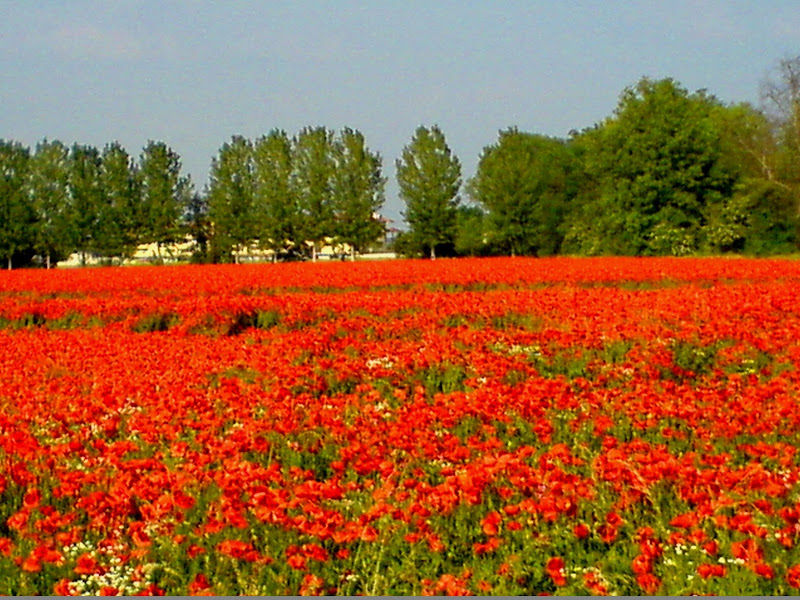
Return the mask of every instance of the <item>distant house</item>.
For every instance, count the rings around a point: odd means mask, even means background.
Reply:
[[[183,241],[175,243],[168,243],[160,245],[156,243],[142,244],[138,246],[131,259],[134,262],[146,262],[187,260],[191,257],[197,246],[196,240],[192,236],[187,236]]]

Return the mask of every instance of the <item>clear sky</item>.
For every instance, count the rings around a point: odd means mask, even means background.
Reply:
[[[759,85],[781,58],[800,55],[800,0],[526,1],[455,0],[290,1],[118,0],[0,0],[0,138],[17,140],[32,147],[43,138],[102,146],[116,139],[135,157],[149,139],[166,141],[182,158],[183,165],[201,190],[206,183],[212,156],[236,133],[254,139],[276,127],[295,135],[303,126],[352,127],[363,132],[371,149],[381,153],[389,181],[385,214],[399,220],[402,204],[397,197],[394,162],[419,125],[439,124],[462,164],[465,178],[472,176],[482,148],[495,142],[498,131],[510,126],[558,137],[591,125],[611,115],[621,91],[643,76],[673,78],[691,91],[704,88],[726,103],[745,101],[759,104]]]

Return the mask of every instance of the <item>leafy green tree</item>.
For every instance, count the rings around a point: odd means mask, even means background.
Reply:
[[[797,251],[800,224],[794,195],[787,187],[766,179],[750,178],[744,180],[739,184],[733,196],[725,200],[716,210],[707,226],[707,235],[710,247],[716,251],[727,252],[742,252],[749,255],[760,256],[792,253]]]
[[[224,261],[232,259],[238,263],[240,250],[252,243],[255,238],[253,220],[253,179],[252,144],[242,136],[234,136],[231,141],[222,146],[217,157],[212,162],[208,200],[209,217],[212,225],[212,242],[216,256]]]
[[[776,135],[772,124],[766,114],[746,102],[727,106],[717,105],[710,114],[715,130],[719,132],[721,147],[720,164],[726,169],[742,178],[753,179],[757,178],[779,183],[779,140]]]
[[[71,213],[69,186],[69,150],[62,142],[45,140],[37,144],[35,152],[31,157],[27,186],[29,195],[36,214],[35,251],[44,258],[48,270],[53,263],[68,256],[72,251],[75,238]]]
[[[484,149],[480,158],[476,174],[469,186],[471,196],[486,208],[492,229],[493,244],[501,251],[513,255],[549,255],[558,251],[561,243],[560,225],[574,191],[570,181],[573,159],[569,146],[562,140],[524,132],[512,128],[501,132],[497,143]]]
[[[157,243],[157,256],[161,256],[162,244],[179,242],[183,237],[182,219],[193,192],[193,187],[190,178],[181,175],[181,163],[179,155],[163,142],[149,141],[142,151],[139,160],[139,171],[142,190],[142,198],[141,215],[137,216],[142,232],[141,240],[146,243]]]
[[[719,130],[722,147],[721,161],[729,171],[737,173],[738,178],[733,194],[712,211],[706,229],[709,248],[714,251],[737,252],[760,256],[793,252],[797,250],[798,234],[797,188],[790,179],[785,179],[786,172],[782,164],[786,151],[783,145],[784,134],[764,112],[745,103],[729,106],[719,106],[712,116]]]
[[[478,206],[462,205],[457,208],[457,231],[454,246],[456,253],[463,256],[478,256],[486,254],[495,250],[488,242],[487,227],[487,216],[483,209]]]
[[[702,92],[691,94],[670,79],[654,81],[644,77],[636,86],[625,89],[614,115],[599,127],[587,132],[582,141],[587,147],[585,164],[590,176],[600,181],[599,196],[584,206],[583,219],[571,223],[568,246],[584,253],[627,254],[685,254],[694,252],[705,245],[703,229],[715,206],[731,195],[737,175],[727,170],[721,158],[722,149],[719,132],[711,116],[718,102]]]
[[[96,245],[98,229],[99,217],[104,200],[100,177],[102,160],[99,150],[94,146],[74,144],[70,150],[69,171],[68,181],[70,197],[70,218],[73,224],[75,249],[81,254],[81,262],[85,264],[87,254],[92,252]]]
[[[258,139],[254,145],[253,157],[254,206],[255,233],[261,247],[272,251],[275,258],[290,246],[295,247],[300,245],[305,241],[298,237],[299,217],[299,210],[292,183],[293,164],[292,143],[285,131],[275,129]]]
[[[436,126],[429,128],[421,126],[416,131],[410,143],[403,149],[402,156],[396,162],[396,175],[401,197],[407,206],[403,214],[410,227],[408,241],[435,260],[438,248],[454,244],[456,232],[456,210],[459,203],[458,193],[461,185],[461,163],[451,151],[441,130]]]
[[[211,262],[215,262],[214,257],[209,255],[209,241],[211,237],[211,225],[208,213],[208,204],[206,194],[201,194],[195,191],[189,198],[183,218],[183,227],[186,234],[194,240],[196,245],[192,255],[192,262],[198,263]]]
[[[5,258],[8,269],[12,269],[15,257],[29,251],[35,243],[33,233],[35,214],[32,204],[26,192],[30,155],[29,149],[18,142],[4,140],[0,140],[0,256]]]
[[[129,258],[138,246],[139,235],[137,217],[140,212],[141,192],[134,163],[127,151],[118,142],[112,142],[105,147],[101,157],[99,172],[99,185],[102,200],[98,206],[95,236],[92,247],[97,254],[106,257]]]
[[[332,180],[334,169],[333,149],[334,133],[324,127],[310,128],[306,127],[294,139],[292,161],[293,167],[292,184],[293,194],[296,199],[299,211],[298,236],[304,242],[310,242],[312,260],[316,261],[318,252],[326,237],[330,236],[333,228]]]
[[[335,142],[333,149],[335,164],[331,192],[335,224],[334,230],[337,240],[350,246],[352,259],[368,245],[377,241],[384,233],[385,229],[377,214],[384,204],[386,179],[382,176],[382,160],[379,154],[371,152],[367,147],[363,136],[360,132],[346,127]]]

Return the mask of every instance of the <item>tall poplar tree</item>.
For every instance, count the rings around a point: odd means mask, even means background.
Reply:
[[[103,201],[103,194],[100,179],[100,173],[102,160],[99,150],[94,146],[74,144],[70,150],[69,175],[70,212],[75,234],[75,247],[81,256],[81,262],[85,264],[87,253],[92,252],[96,244],[98,229],[99,216]]]
[[[334,144],[335,171],[333,176],[331,192],[335,224],[334,231],[338,240],[350,246],[352,259],[368,245],[379,239],[384,233],[384,225],[377,217],[377,213],[381,208],[385,200],[385,179],[382,174],[382,161],[380,155],[372,152],[367,148],[364,137],[359,131],[345,127]]]
[[[181,175],[181,163],[179,155],[164,142],[149,141],[142,152],[139,159],[139,172],[142,196],[141,213],[138,217],[142,232],[142,241],[146,243],[156,243],[157,254],[160,258],[162,245],[179,241],[183,236],[182,219],[189,203],[193,190],[192,182],[188,177]]]
[[[62,142],[45,140],[37,144],[35,152],[31,157],[27,187],[29,195],[36,213],[35,248],[38,254],[43,257],[47,268],[62,258],[66,258],[73,250],[75,234],[71,214],[69,187],[69,150]]]
[[[297,202],[291,182],[292,178],[292,148],[291,141],[285,131],[275,129],[256,141],[253,148],[254,218],[256,228],[255,233],[261,248],[272,250],[274,257],[286,249],[288,245],[294,246],[303,242],[297,235],[299,216]]]
[[[453,244],[456,233],[458,194],[461,183],[461,164],[447,144],[443,132],[436,126],[429,128],[421,126],[416,131],[411,141],[404,149],[401,157],[396,162],[396,172],[401,198],[407,206],[403,214],[410,227],[409,236],[411,243],[435,260],[438,248]]]
[[[254,240],[253,209],[253,180],[252,145],[249,140],[241,136],[234,136],[230,142],[223,145],[212,164],[208,197],[208,209],[212,230],[212,242],[215,256],[224,260],[232,259],[238,263],[240,250],[248,245]]]
[[[324,127],[306,127],[294,139],[292,160],[293,168],[292,187],[299,209],[298,234],[304,243],[311,242],[312,261],[316,261],[318,252],[325,239],[332,234],[333,211],[331,183],[334,169],[333,152],[334,133]]]
[[[137,217],[140,213],[141,194],[134,163],[127,151],[116,141],[105,146],[102,154],[99,172],[100,202],[98,206],[95,236],[93,250],[102,256],[110,257],[129,258],[138,246],[139,234]]]

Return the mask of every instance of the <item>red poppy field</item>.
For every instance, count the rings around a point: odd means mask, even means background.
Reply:
[[[473,594],[791,594],[800,591],[800,372],[800,263],[776,260],[559,258],[96,269],[0,274],[0,594],[370,594],[374,595]]]

